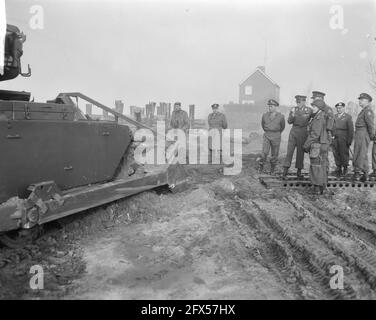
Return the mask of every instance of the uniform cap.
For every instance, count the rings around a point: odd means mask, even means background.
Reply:
[[[336,104],[335,107],[345,107],[345,103],[341,102],[340,102]]]
[[[372,98],[369,94],[365,93],[361,93],[359,97],[357,98],[360,99],[367,99],[370,103],[372,100]]]
[[[279,106],[279,104],[276,100],[272,99],[269,99],[267,105],[269,106],[270,105]]]
[[[312,106],[316,106],[317,107],[321,110],[324,110],[326,106],[325,102],[323,100],[318,99],[314,100],[311,104]]]
[[[211,107],[213,109],[218,109],[219,108],[219,104],[212,104]]]
[[[306,99],[307,97],[303,95],[296,95],[295,98],[297,101],[306,101]]]
[[[324,98],[325,94],[325,93],[318,91],[312,91],[312,95],[311,99],[316,99],[317,97]]]
[[[174,106],[181,106],[181,102],[176,102],[175,101]]]

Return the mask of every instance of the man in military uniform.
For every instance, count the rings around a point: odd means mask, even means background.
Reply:
[[[330,143],[332,142],[332,136],[334,128],[334,114],[332,108],[325,103],[325,107],[323,111],[324,111],[326,120],[326,128],[327,130]],[[312,91],[312,95],[311,99],[314,101],[317,99],[324,101],[325,93],[318,91]]]
[[[285,118],[281,113],[276,111],[279,104],[276,100],[270,99],[268,103],[269,112],[263,114],[261,124],[264,131],[262,157],[259,163],[259,170],[262,171],[268,155],[271,149],[271,173],[273,173],[275,169],[277,163],[279,151],[281,140],[281,134],[285,127]]]
[[[336,165],[336,169],[335,174],[338,176],[347,174],[348,165],[349,159],[349,149],[353,141],[354,129],[353,123],[351,115],[347,114],[345,111],[345,103],[340,102],[335,105],[337,113],[334,117],[334,139],[332,145],[332,149],[335,160]]]
[[[369,94],[365,93],[361,93],[359,97],[359,104],[362,109],[357,118],[355,125],[354,152],[353,157],[354,175],[354,179],[357,180],[360,178],[365,182],[368,178],[369,169],[368,156],[368,148],[370,141],[374,139],[374,114],[371,105],[372,98]]]
[[[208,115],[208,120],[209,130],[216,129],[211,132],[212,136],[217,134],[219,135],[220,143],[218,147],[220,149],[216,149],[212,142],[211,137],[209,137],[209,161],[211,161],[213,156],[213,151],[216,152],[221,152],[222,148],[222,129],[227,129],[227,121],[226,116],[222,113],[218,111],[219,107],[219,105],[214,103],[211,107],[213,112]]]
[[[308,137],[304,144],[304,151],[309,152],[310,160],[310,178],[311,182],[314,187],[314,192],[317,194],[323,194],[327,184],[328,178],[328,159],[329,141],[330,141],[326,127],[326,118],[325,114],[326,106],[325,102],[321,99],[316,99],[311,103],[313,110],[313,118],[308,127]]]
[[[302,177],[301,171],[304,166],[304,154],[303,145],[306,140],[308,134],[307,127],[311,119],[312,113],[312,109],[305,105],[306,100],[306,96],[299,95],[295,96],[297,107],[293,107],[289,114],[288,123],[293,125],[290,132],[288,142],[287,150],[287,154],[284,162],[284,166],[283,177],[287,177],[288,169],[290,168],[293,155],[296,147],[296,159],[295,166],[297,169],[297,174],[298,178]]]
[[[372,156],[372,167],[373,171],[371,175],[374,178],[376,178],[376,132],[373,138]]]
[[[181,109],[181,103],[179,102],[175,102],[174,106],[174,110],[172,113],[170,123],[170,127],[174,129],[180,129],[186,132],[187,132],[190,126],[187,112]]]
[[[227,129],[227,121],[226,116],[222,113],[218,111],[219,106],[218,104],[214,104],[211,106],[213,112],[209,114],[208,119],[209,130],[214,128],[219,129],[220,132],[223,129]]]

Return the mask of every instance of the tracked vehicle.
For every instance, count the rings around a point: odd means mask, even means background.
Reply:
[[[185,173],[180,165],[161,165],[137,175],[128,175],[130,160],[127,153],[132,142],[132,133],[129,126],[149,128],[78,92],[59,94],[56,98],[45,103],[30,102],[30,92],[0,90],[0,241],[9,246],[18,246],[29,240],[30,232],[25,231],[53,220],[120,199],[139,192],[166,185],[177,190],[177,186],[185,182]],[[5,48],[5,59],[4,74],[0,76],[0,81],[12,80],[20,75],[28,77],[32,74],[29,66],[27,74],[22,72],[21,59],[25,35],[15,26],[7,25]],[[80,98],[112,114],[113,121],[102,121],[94,120],[82,113],[75,100]]]

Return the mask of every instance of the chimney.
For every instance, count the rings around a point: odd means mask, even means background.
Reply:
[[[261,71],[265,73],[265,66],[258,66],[257,68],[261,70]]]

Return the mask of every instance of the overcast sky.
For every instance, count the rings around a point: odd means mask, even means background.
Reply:
[[[263,65],[265,56],[265,42],[267,46],[266,73],[281,86],[281,103],[292,104],[294,94],[305,94],[309,90],[320,90],[327,93],[327,101],[332,105],[339,101],[355,100],[360,92],[372,92],[367,81],[366,65],[375,57],[376,33],[375,21],[376,7],[374,0],[355,1],[273,1],[269,0],[251,1],[232,0],[226,1],[165,1],[112,1],[6,0],[7,22],[18,26],[27,36],[23,59],[24,69],[30,63],[33,74],[31,78],[18,78],[8,83],[1,83],[2,88],[31,91],[36,100],[45,101],[64,91],[80,91],[104,103],[113,104],[114,99],[122,99],[126,105],[143,105],[150,101],[182,102],[187,111],[187,104],[197,104],[199,117],[206,116],[212,103],[216,102],[221,104],[238,100],[238,85],[259,65]],[[338,3],[344,8],[344,28],[333,30],[330,26],[330,7]],[[30,8],[36,4],[41,5],[44,11],[44,28],[35,30],[30,27]]]

